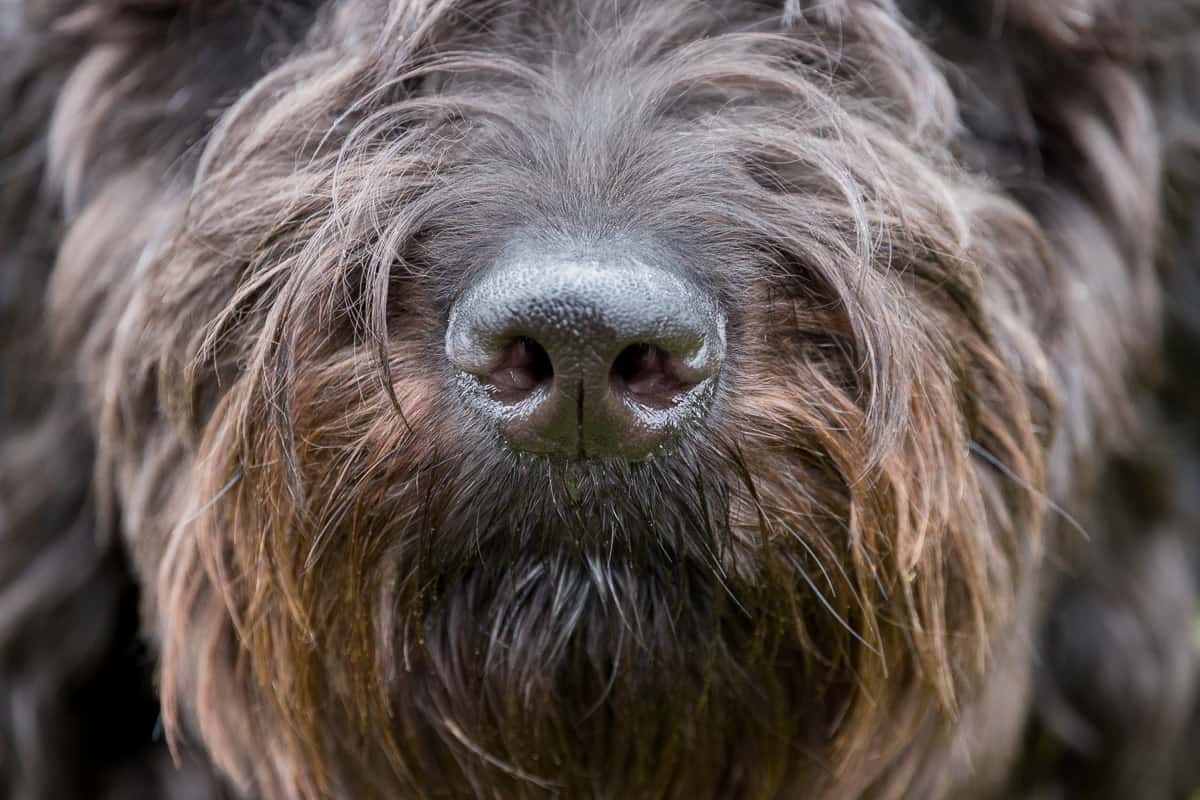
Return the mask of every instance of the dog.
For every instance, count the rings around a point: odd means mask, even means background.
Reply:
[[[1187,749],[1195,730],[1200,335],[1197,216],[1200,8],[1166,0],[10,0],[0,11],[0,780],[8,797],[464,798],[1180,798],[1198,783]]]

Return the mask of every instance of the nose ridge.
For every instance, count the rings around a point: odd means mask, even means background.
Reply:
[[[510,258],[490,270],[461,296],[452,309],[446,335],[446,354],[458,371],[460,388],[471,403],[516,450],[574,457],[618,457],[640,460],[706,412],[725,352],[725,321],[715,299],[680,274],[633,258],[571,255],[550,257],[533,255]]]

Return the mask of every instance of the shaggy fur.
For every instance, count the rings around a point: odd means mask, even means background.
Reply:
[[[1198,281],[1196,113],[1200,106],[1200,22],[1187,3],[1164,0],[222,0],[10,0],[0,8],[0,401],[0,782],[7,797],[510,798],[1178,797],[1188,788],[1197,662],[1190,635],[1196,604]],[[512,453],[458,400],[443,344],[449,305],[512,243],[666,249],[726,310],[730,351],[711,415],[645,463],[563,462]]]

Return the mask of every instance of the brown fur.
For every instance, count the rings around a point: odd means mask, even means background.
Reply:
[[[17,122],[0,133],[0,238],[34,245],[3,262],[4,300],[25,306],[5,334],[5,381],[55,380],[0,416],[18,435],[0,446],[0,613],[26,599],[68,621],[99,619],[95,642],[61,663],[86,677],[119,637],[119,610],[61,610],[50,589],[95,599],[123,587],[117,539],[140,586],[143,634],[153,650],[166,737],[180,761],[212,765],[233,794],[254,797],[971,797],[1081,790],[1170,797],[1191,779],[1174,770],[1194,696],[1196,660],[1187,638],[1195,601],[1187,472],[1200,442],[1171,393],[1187,360],[1163,348],[1164,324],[1179,325],[1165,286],[1190,292],[1192,49],[1200,32],[1183,4],[1122,0],[1055,2],[434,1],[192,2],[27,2],[3,31],[21,56],[0,100]],[[674,251],[730,314],[730,354],[712,416],[667,453],[644,463],[560,463],[509,453],[455,400],[441,348],[449,304],[514,236],[536,241],[645,242]],[[23,680],[53,667],[54,648],[0,628],[3,650],[30,662],[4,669]],[[60,745],[10,719],[0,724],[5,750],[53,760]],[[45,557],[54,576],[114,561],[92,589],[35,577],[40,546],[65,549]],[[58,796],[28,770],[2,766],[16,796]],[[25,348],[34,336],[54,341],[54,370]],[[69,704],[40,712],[56,731],[82,711]],[[72,523],[42,511],[71,487]],[[208,779],[196,769],[157,791],[178,794]]]

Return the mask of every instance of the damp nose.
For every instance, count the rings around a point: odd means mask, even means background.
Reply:
[[[509,258],[488,272],[461,296],[452,308],[446,338],[446,354],[458,373],[460,388],[470,404],[515,450],[580,458],[614,457],[640,461],[705,416],[725,353],[724,319],[714,299],[680,274],[627,257],[606,258],[571,256]]]

